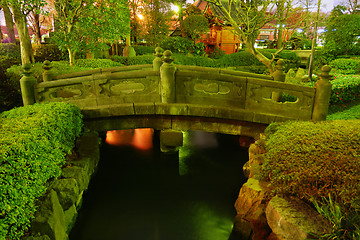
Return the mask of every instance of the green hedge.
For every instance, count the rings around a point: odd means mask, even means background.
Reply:
[[[33,217],[36,210],[36,201],[40,197],[47,191],[46,184],[49,180],[54,179],[60,176],[62,166],[65,162],[66,154],[69,154],[74,147],[75,139],[80,135],[82,127],[82,117],[79,109],[73,105],[62,103],[50,103],[48,104],[37,104],[19,108],[4,112],[0,116],[0,164],[0,239],[19,239],[30,226],[30,222]]]
[[[12,43],[1,43],[0,46],[0,55],[5,56],[7,56],[17,60],[19,62],[21,62],[21,56],[20,47],[18,44]]]
[[[120,56],[116,55],[111,57],[113,61],[120,63],[124,65],[137,65],[148,64],[152,64],[155,57],[153,54],[144,54],[146,55],[142,55],[134,57],[128,57]]]
[[[155,53],[155,47],[151,46],[135,45],[133,45],[134,49],[136,53],[136,55],[140,55],[153,54]]]
[[[44,62],[45,60],[54,61],[68,60],[68,53],[65,51],[60,50],[58,46],[55,44],[42,44],[40,45],[36,45],[33,50],[34,50],[34,57],[36,62]]]
[[[110,59],[79,59],[77,60],[76,61],[76,67],[83,68],[103,68],[101,69],[107,68],[120,66],[124,65],[118,62],[115,62]]]
[[[324,197],[328,199],[329,193],[340,204],[350,211],[360,211],[360,141],[360,120],[338,120],[336,121],[310,122],[291,121],[282,123],[273,123],[269,125],[265,132],[266,138],[266,147],[265,162],[262,168],[264,172],[263,177],[269,177],[275,192],[279,194],[289,194],[309,201],[313,198],[320,202]]]
[[[332,85],[332,91],[330,99],[330,103],[334,104],[341,103],[349,102],[354,100],[360,96],[360,76],[350,75],[339,75],[334,77],[334,80],[331,81]]]
[[[360,67],[360,62],[355,60],[356,59],[347,59],[339,58],[341,59],[336,59],[332,61],[331,60],[330,66],[334,69],[338,70],[338,73],[347,74],[352,74],[359,73]]]

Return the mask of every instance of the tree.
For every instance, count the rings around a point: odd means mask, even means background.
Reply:
[[[352,54],[353,55],[360,54],[360,45],[359,41],[360,33],[360,15],[354,14],[346,14],[345,11],[346,8],[342,6],[338,6],[333,9],[326,23],[326,31],[324,34],[325,39],[324,50],[331,54],[335,56],[340,55]]]
[[[60,48],[68,51],[70,65],[74,65],[76,53],[82,50],[87,50],[104,49],[108,48],[107,43],[112,43],[119,40],[124,37],[128,36],[130,30],[129,26],[130,16],[129,9],[126,0],[75,0],[71,1],[67,0],[55,0],[54,4],[56,11],[56,19],[54,37],[54,41],[58,44]]]
[[[170,8],[170,3],[164,0],[146,0],[144,6],[145,20],[145,24],[144,24],[146,35],[144,36],[146,40],[150,45],[155,46],[159,44],[168,34],[170,26],[171,13]]]
[[[12,10],[13,15],[16,27],[18,31],[20,43],[21,55],[22,64],[29,63],[34,63],[34,57],[33,55],[31,41],[27,25],[27,21],[26,18],[30,12],[38,6],[43,7],[46,3],[42,0],[4,0],[5,4],[7,4]]]
[[[247,50],[252,54],[269,69],[270,74],[273,74],[275,70],[273,63],[275,56],[271,59],[266,57],[254,47],[257,38],[262,27],[266,24],[278,18],[280,11],[286,11],[286,9],[291,8],[292,0],[284,0],[284,8],[277,8],[276,6],[277,0],[249,0],[245,1],[235,0],[208,0],[214,13],[226,24],[231,25],[235,33],[242,42],[246,44]]]
[[[184,31],[188,37],[189,37],[195,42],[200,36],[200,35],[209,30],[209,23],[207,19],[202,15],[190,15],[186,17],[183,22],[183,27]]]
[[[360,8],[360,1],[358,0],[344,0],[343,3],[343,4],[351,14],[359,14]]]
[[[10,10],[8,4],[7,6],[6,2],[3,2],[1,6],[3,10],[4,14],[5,20],[8,36],[8,41],[11,43],[15,43],[15,42],[14,24],[12,14]]]

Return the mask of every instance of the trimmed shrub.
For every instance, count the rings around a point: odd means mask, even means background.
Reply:
[[[30,226],[30,222],[33,217],[36,210],[36,202],[47,190],[46,186],[49,180],[59,177],[61,173],[61,168],[64,164],[66,155],[70,153],[74,146],[75,140],[80,134],[82,129],[82,117],[80,111],[76,106],[64,103],[51,103],[47,104],[36,104],[14,109],[3,113],[0,116],[1,127],[0,132],[0,157],[1,161],[0,168],[0,239],[19,239]]]
[[[75,65],[77,66],[75,67],[86,68],[108,68],[113,67],[122,66],[123,64],[113,61],[109,59],[77,59]]]
[[[135,45],[133,46],[135,51],[137,55],[141,55],[154,54],[155,52],[155,47],[151,46],[137,45]]]
[[[354,74],[359,72],[360,67],[360,63],[357,61],[353,59],[346,59],[340,58],[342,59],[336,59],[332,61],[331,60],[330,66],[335,69],[338,70],[339,73],[348,74]]]
[[[1,43],[0,46],[0,55],[7,56],[15,59],[19,62],[21,62],[21,57],[20,46],[14,43]]]
[[[153,54],[145,54],[147,55],[142,55],[134,57],[129,57],[120,56],[116,55],[111,57],[113,61],[117,62],[124,65],[137,65],[148,64],[152,64],[155,57]]]
[[[175,64],[184,65],[189,65],[207,67],[219,67],[219,62],[214,59],[209,58],[207,57],[199,56],[195,56],[180,54],[173,54],[172,57],[174,58],[174,62]]]
[[[359,97],[360,95],[360,76],[348,75],[339,75],[334,77],[334,80],[331,81],[332,85],[332,91],[330,99],[330,103],[334,104],[342,102],[347,102],[352,101]]]
[[[273,123],[269,125],[265,132],[266,138],[266,148],[267,152],[264,156],[265,162],[262,167],[263,173],[263,177],[268,177],[276,194],[289,194],[310,201],[312,198],[318,201],[331,195],[339,204],[349,211],[360,211],[360,191],[359,187],[360,177],[360,157],[359,153],[360,149],[360,120],[338,120],[334,121],[313,122],[307,121],[302,122],[298,121],[292,121],[280,123]]]
[[[61,51],[57,45],[55,44],[43,44],[39,45],[36,45],[34,48],[34,57],[36,62],[44,62],[45,60],[54,61],[68,60],[68,53],[65,51]]]
[[[201,56],[205,54],[205,50],[204,52],[205,47],[204,43],[200,42],[199,43],[195,43],[192,41],[186,38],[178,37],[167,37],[160,43],[160,47],[164,49],[165,50],[169,50],[173,52],[174,53],[183,53],[185,54],[190,53]]]

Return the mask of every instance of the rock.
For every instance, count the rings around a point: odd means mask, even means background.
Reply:
[[[43,235],[47,235],[53,240],[67,240],[68,238],[65,227],[65,218],[63,210],[59,202],[57,194],[55,190],[51,190],[44,201],[39,208],[35,215],[35,219],[32,221],[31,232],[36,234],[39,233]]]
[[[271,199],[266,208],[266,216],[268,224],[272,230],[280,239],[293,240],[299,240],[308,239],[312,237],[312,235],[308,233],[313,233],[317,235],[321,235],[329,231],[331,228],[328,221],[321,216],[317,211],[302,201],[298,199],[292,198],[283,198],[276,196]]]
[[[77,181],[73,178],[66,178],[64,179],[60,179],[57,181],[55,181],[52,187],[57,193],[59,200],[60,203],[63,209],[67,209],[71,207],[72,205],[78,201],[79,197],[79,189]]]
[[[294,69],[289,69],[289,71],[288,71],[286,76],[292,78],[293,78],[297,75],[296,74]]]
[[[65,221],[66,231],[68,235],[75,224],[78,213],[75,205],[73,204],[71,207],[64,212],[65,217]]]
[[[264,203],[266,199],[266,195],[269,189],[266,187],[266,183],[252,178],[249,178],[247,182],[243,185],[241,189],[238,197],[235,203],[235,207],[238,215],[239,215],[244,219],[250,221],[257,218],[259,214],[257,211]]]
[[[271,231],[270,227],[268,226],[267,221],[265,214],[266,205],[265,204],[261,204],[258,208],[253,214],[252,218],[250,221],[251,227],[253,231],[252,238],[252,240],[263,240],[267,238],[270,235]]]
[[[89,184],[91,176],[87,173],[86,169],[79,167],[75,166],[71,166],[73,167],[64,168],[62,172],[61,176],[65,178],[73,178],[77,181],[79,189],[79,191],[81,191],[86,190]]]
[[[305,69],[301,68],[298,68],[297,72],[296,73],[295,77],[301,79],[306,73],[305,74]]]
[[[243,219],[242,218],[240,215],[237,215],[234,220],[234,223],[232,232],[229,238],[229,240],[232,239],[250,239],[250,238],[252,231],[251,224],[247,221]]]

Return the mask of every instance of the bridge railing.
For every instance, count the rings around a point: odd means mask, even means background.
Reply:
[[[166,51],[162,55],[157,48],[156,56],[152,65],[143,65],[119,67],[79,72],[52,77],[49,62],[44,63],[44,81],[35,85],[28,66],[24,67],[24,76],[21,80],[24,104],[31,104],[35,102],[41,102],[62,101],[74,103],[85,111],[111,111],[111,116],[117,115],[136,114],[134,110],[135,105],[139,108],[153,108],[162,104],[174,107],[186,108],[187,114],[193,109],[203,109],[201,114],[197,111],[192,111],[195,114],[213,117],[219,117],[265,123],[269,123],[275,119],[279,121],[292,119],[307,120],[325,120],[329,103],[331,89],[329,67],[325,66],[315,88],[284,83],[283,63],[280,59],[273,77],[269,76],[228,70],[202,67],[176,65],[172,63],[171,51]],[[296,100],[291,102],[281,101],[282,92],[293,96]],[[218,109],[207,115],[206,111],[210,111],[214,108]],[[147,114],[146,110],[142,110],[140,114]],[[153,114],[157,111],[149,111],[149,114]]]

